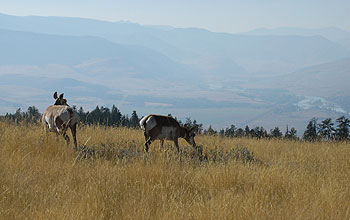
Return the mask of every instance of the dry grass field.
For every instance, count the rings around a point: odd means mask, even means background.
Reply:
[[[142,131],[123,128],[109,128],[92,126],[79,127],[77,135],[79,144],[83,145],[87,141],[86,148],[81,147],[80,152],[73,151],[73,145],[67,147],[61,137],[57,143],[54,133],[46,139],[43,130],[40,126],[16,125],[0,122],[0,219],[7,219],[338,219],[350,219],[350,144],[342,143],[310,143],[274,140],[231,139],[219,137],[203,136],[196,137],[197,144],[202,146],[205,157],[199,158],[184,141],[180,141],[181,154],[177,153],[172,142],[165,142],[163,149],[159,149],[159,142],[152,143],[149,154],[142,152],[144,140]],[[253,162],[244,162],[244,157],[235,157],[227,153],[238,149],[247,149],[255,155]]]

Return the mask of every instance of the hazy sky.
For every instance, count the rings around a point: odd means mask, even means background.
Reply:
[[[146,24],[169,25],[177,27],[196,27],[208,29],[212,31],[227,32],[234,33],[262,27],[270,28],[286,26],[313,28],[327,27],[332,26],[350,30],[350,0],[214,0],[178,0],[174,1],[158,0],[44,0],[0,0],[0,13],[16,15],[30,15],[63,16],[94,18],[102,20],[115,21],[126,20],[141,24]]]

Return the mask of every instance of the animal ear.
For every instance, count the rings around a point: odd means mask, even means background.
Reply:
[[[59,97],[61,100],[63,98],[64,94],[65,93],[61,93]]]
[[[57,91],[56,91],[53,96],[55,100],[56,98],[57,100]]]

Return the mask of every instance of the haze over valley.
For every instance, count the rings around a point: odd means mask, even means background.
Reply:
[[[0,113],[13,112],[19,108],[25,109],[34,104],[41,112],[53,102],[52,95],[54,91],[64,92],[69,103],[92,111],[96,105],[110,107],[114,104],[124,113],[130,113],[135,109],[140,116],[151,113],[164,114],[170,113],[183,120],[190,117],[207,126],[211,125],[218,129],[227,127],[232,124],[239,126],[263,126],[268,129],[278,126],[283,129],[288,125],[297,128],[299,135],[311,117],[332,118],[350,114],[350,90],[348,84],[350,73],[350,32],[339,28],[322,28],[314,29],[285,27],[270,29],[255,29],[251,31],[233,34],[213,32],[198,28],[177,28],[169,26],[144,25],[128,22],[112,22],[82,18],[61,17],[19,16],[0,14]]]

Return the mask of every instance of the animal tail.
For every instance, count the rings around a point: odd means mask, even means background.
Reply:
[[[140,120],[139,124],[142,130],[146,130],[146,122],[149,116],[145,116]]]

